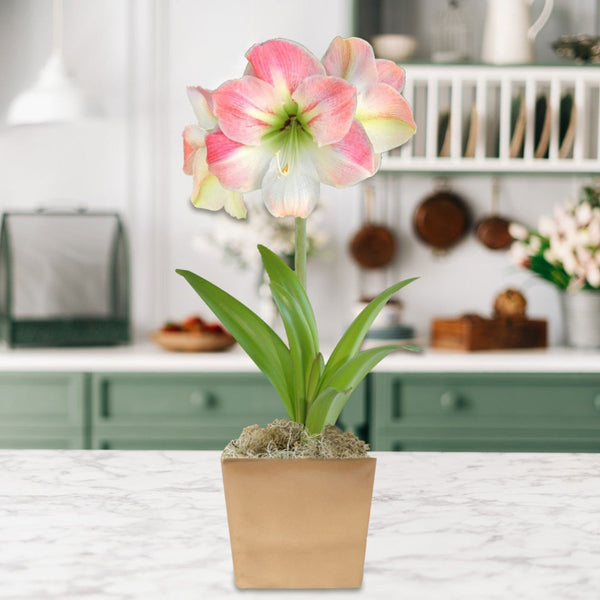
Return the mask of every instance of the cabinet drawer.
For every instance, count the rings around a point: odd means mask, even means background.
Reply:
[[[82,429],[84,424],[84,398],[85,392],[84,375],[64,373],[2,373],[0,377],[0,425],[5,426],[17,426],[50,428],[67,426]]]
[[[102,423],[134,423],[161,424],[176,423],[187,424],[209,420],[230,420],[237,417],[245,418],[246,425],[256,416],[267,416],[272,419],[285,416],[285,410],[278,395],[267,380],[261,374],[183,375],[124,374],[120,375],[95,375],[93,379],[92,406],[93,420]]]
[[[461,375],[397,376],[376,374],[375,411],[377,427],[389,425],[426,425],[451,426],[472,425],[502,427],[511,426],[519,427],[556,426],[561,428],[578,427],[600,429],[600,379],[597,375],[588,377],[565,375]]]

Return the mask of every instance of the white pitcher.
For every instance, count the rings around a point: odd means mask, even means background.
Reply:
[[[535,60],[533,45],[535,38],[547,21],[553,9],[553,0],[546,0],[543,8],[538,18],[533,25],[530,25],[530,8],[535,0],[488,0],[482,50],[482,60],[489,63],[500,64],[527,63]]]

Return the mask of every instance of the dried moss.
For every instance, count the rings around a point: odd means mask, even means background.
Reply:
[[[328,426],[320,433],[316,435],[309,434],[302,424],[282,419],[278,419],[263,428],[257,425],[245,427],[237,439],[230,442],[223,451],[223,457],[281,458],[285,459],[302,458],[356,458],[366,456],[369,446],[350,432],[344,432],[334,426]]]

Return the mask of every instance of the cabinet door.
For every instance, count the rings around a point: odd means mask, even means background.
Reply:
[[[118,449],[221,449],[231,440],[236,438],[244,427],[254,424],[263,426],[277,418],[286,418],[286,412],[278,395],[266,378],[260,373],[189,374],[155,373],[120,373],[116,374],[97,374],[92,376],[92,409],[91,436],[93,448]],[[352,407],[342,414],[340,424],[351,430],[360,430],[365,421],[364,389],[360,387],[352,396]]]
[[[533,451],[600,451],[600,377],[596,375],[518,374],[378,374],[374,375],[375,400],[372,409],[372,433],[375,449],[430,450]]]
[[[0,373],[0,448],[86,448],[85,431],[85,375],[76,373]]]

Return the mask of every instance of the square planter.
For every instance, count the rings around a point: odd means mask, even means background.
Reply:
[[[356,588],[361,586],[376,461],[373,457],[351,459],[318,459],[222,458],[222,470],[236,585],[240,588]]]

